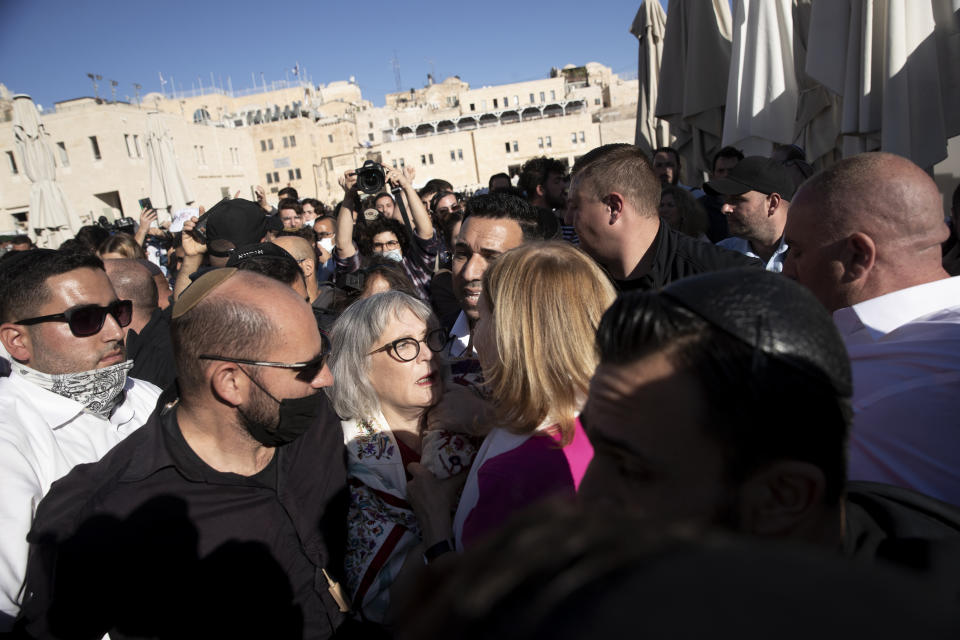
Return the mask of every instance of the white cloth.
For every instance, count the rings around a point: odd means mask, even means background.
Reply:
[[[884,482],[913,489],[947,502],[960,505],[960,324],[960,277],[954,277],[896,291],[834,312],[834,320],[847,346],[852,365],[854,387],[853,406],[855,414],[849,449],[849,479]]]
[[[947,122],[941,84],[941,66],[956,67],[956,60],[939,61],[932,1],[904,0],[830,0],[813,3],[807,49],[806,70],[808,75],[842,98],[842,144],[844,156],[878,149],[906,157],[925,169],[947,157]],[[943,0],[933,0],[940,6]],[[945,105],[949,109],[959,105]]]
[[[763,260],[754,251],[748,240],[735,236],[733,236],[717,242],[717,246],[738,252],[751,257],[757,258]],[[784,262],[788,248],[782,236],[780,242],[777,248],[765,264],[765,270],[778,273],[782,272]]]
[[[476,353],[472,348],[469,354],[467,351],[470,346],[470,329],[468,319],[464,312],[461,311],[450,333],[451,340],[448,350],[448,356],[452,358],[475,357]]]
[[[36,107],[28,95],[17,95],[13,99],[14,113],[13,124],[15,144],[23,164],[24,172],[31,182],[29,209],[29,231],[32,237],[38,237],[38,245],[47,248],[56,248],[77,230],[70,208],[69,202],[56,178],[56,166],[49,138]]]
[[[793,0],[734,0],[732,52],[730,64],[722,145],[733,145],[748,155],[772,155],[774,143],[789,144],[794,141],[794,122],[797,111],[799,92],[794,65],[794,37]]]
[[[68,473],[75,465],[97,461],[121,440],[145,423],[154,409],[161,390],[148,382],[127,378],[125,399],[114,411],[109,421],[87,412],[78,402],[51,392],[29,382],[14,371],[8,378],[0,379],[0,613],[16,616],[29,548],[26,539],[38,504],[53,483]],[[3,631],[3,615],[0,615],[0,631]]]
[[[664,37],[666,29],[666,16],[658,0],[645,0],[640,6],[629,31],[639,39],[638,73],[638,103],[635,142],[648,156],[652,156],[654,149],[671,145],[671,138],[668,123],[654,116],[654,111],[656,106]]]
[[[669,3],[662,61],[655,114],[670,123],[670,133],[676,137],[673,147],[677,149],[683,159],[683,180],[699,184],[703,174],[712,170],[712,158],[719,149],[723,130],[724,107],[727,97],[727,83],[730,61],[732,24],[728,0],[674,0]]]

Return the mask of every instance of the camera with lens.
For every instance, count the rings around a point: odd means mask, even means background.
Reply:
[[[113,233],[121,232],[133,235],[135,232],[135,221],[129,217],[122,217],[115,222],[111,222],[104,216],[100,216],[98,219],[99,226]]]
[[[366,160],[362,167],[356,169],[357,183],[358,188],[365,193],[370,194],[378,193],[383,190],[385,183],[385,173],[383,167],[373,160]]]

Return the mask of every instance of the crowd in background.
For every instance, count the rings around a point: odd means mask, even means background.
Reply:
[[[436,177],[415,188],[416,172],[372,164],[342,176],[342,201],[325,204],[292,188],[204,204],[175,231],[156,225],[157,212],[146,208],[132,234],[91,224],[57,250],[37,249],[26,235],[6,243],[0,265],[0,630],[39,638],[242,637],[600,637],[625,631],[660,635],[954,637],[960,627],[960,404],[960,189],[942,195],[928,173],[902,157],[877,152],[857,155],[816,172],[793,145],[761,158],[723,147],[703,185],[682,185],[680,155],[668,147],[647,156],[630,144],[594,148],[574,163],[539,156],[468,196]]]

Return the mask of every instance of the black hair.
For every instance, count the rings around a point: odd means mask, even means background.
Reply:
[[[295,210],[298,216],[302,216],[302,206],[296,199],[292,198],[285,198],[280,200],[277,207],[277,212],[281,211],[285,209],[291,209]]]
[[[80,228],[74,237],[87,248],[90,253],[95,253],[97,249],[110,235],[109,231],[98,225],[87,225]]]
[[[675,161],[677,165],[678,171],[681,167],[681,160],[679,152],[675,149],[671,147],[660,147],[655,149],[652,157],[654,157],[659,153],[663,153],[668,154],[673,156]]]
[[[401,251],[404,256],[408,255],[410,240],[406,228],[402,222],[395,220],[378,217],[367,224],[365,228],[363,236],[360,237],[360,245],[361,253],[366,256],[370,256],[374,255],[373,246],[373,239],[377,234],[385,232],[392,232],[397,238],[400,244]]]
[[[529,159],[521,168],[517,186],[525,193],[525,197],[529,200],[536,196],[536,187],[545,184],[548,178],[551,173],[559,173],[561,176],[566,174],[566,167],[561,161],[544,156]]]
[[[31,247],[35,245],[28,235],[20,234],[12,237],[11,243],[19,245],[22,244],[27,244]]]
[[[511,176],[509,174],[501,172],[501,173],[494,174],[489,178],[488,183],[488,190],[492,192],[493,190],[492,186],[494,181],[500,179],[505,179],[512,184]]]
[[[452,191],[442,190],[444,191],[439,191],[432,197],[429,205],[430,213],[436,213],[436,209],[440,200],[448,196],[453,195],[457,201],[462,200],[461,195]]]
[[[742,151],[732,146],[725,146],[718,151],[712,159],[711,168],[716,171],[716,163],[718,158],[734,158],[738,161],[743,160],[745,156]]]
[[[291,286],[299,280],[305,282],[303,273],[296,260],[291,256],[256,256],[244,259],[236,264],[237,270],[251,271],[268,277]]]
[[[597,348],[603,364],[625,364],[662,352],[676,368],[693,375],[697,380],[711,414],[702,420],[703,433],[723,447],[728,480],[737,485],[763,466],[776,460],[789,459],[809,462],[823,471],[826,481],[824,502],[833,505],[840,500],[846,481],[846,444],[852,418],[849,397],[841,396],[829,385],[783,359],[766,355],[663,295],[646,292],[631,292],[619,298],[603,316],[596,337]]]
[[[301,206],[309,204],[313,207],[318,216],[323,215],[324,209],[324,205],[319,200],[311,198],[306,198],[301,201]]]
[[[287,198],[297,200],[299,201],[298,193],[296,189],[292,187],[286,187],[278,190],[278,197],[282,199]]]
[[[435,178],[428,181],[418,193],[418,194],[422,196],[427,194],[434,193],[441,191],[453,191],[453,185],[449,182],[445,180],[437,178]]]
[[[542,240],[544,236],[539,217],[535,209],[525,200],[514,195],[499,192],[483,194],[472,197],[466,201],[463,218],[465,223],[470,217],[490,219],[507,219],[512,220],[520,226],[525,241],[536,240]]]
[[[32,316],[34,310],[46,303],[51,293],[45,282],[50,278],[81,268],[104,269],[103,263],[97,256],[83,252],[39,249],[27,252],[22,252],[0,263],[0,322],[13,322]]]

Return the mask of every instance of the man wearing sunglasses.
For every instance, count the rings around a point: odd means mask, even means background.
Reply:
[[[37,505],[52,484],[78,464],[95,462],[120,441],[147,421],[160,391],[151,384],[126,376],[133,363],[126,358],[122,329],[132,321],[132,303],[118,299],[98,257],[39,249],[6,259],[0,265],[0,340],[11,359],[11,375],[0,380],[0,583],[0,631],[7,629],[17,613],[28,550],[26,538]]]
[[[146,426],[95,464],[68,474],[42,502],[29,538],[32,548],[18,630],[31,637],[58,637],[58,628],[72,636],[109,637],[330,637],[344,620],[335,582],[342,570],[346,524],[346,472],[340,424],[322,389],[334,381],[325,363],[330,345],[316,327],[309,304],[288,286],[258,273],[228,267],[208,272],[196,280],[173,305],[171,329],[180,390],[165,394]]]

